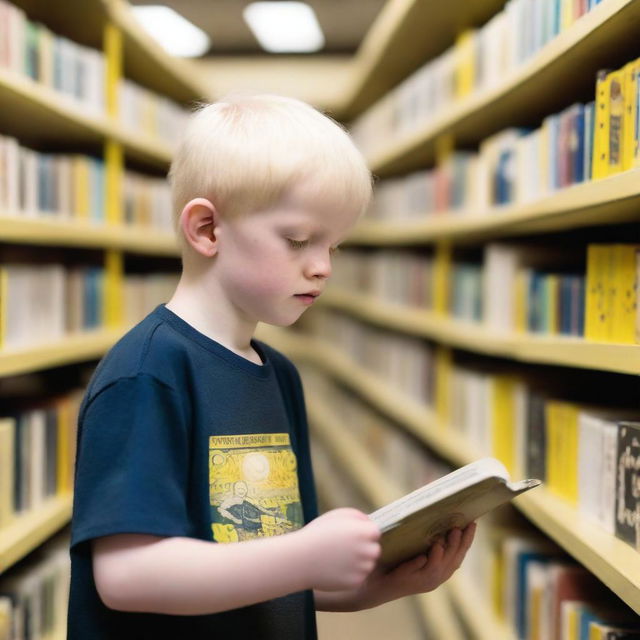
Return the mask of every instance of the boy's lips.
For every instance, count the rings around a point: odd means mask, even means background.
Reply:
[[[293,296],[299,299],[306,304],[312,304],[315,300],[322,292],[318,290],[314,290],[309,292],[300,294],[296,294]]]

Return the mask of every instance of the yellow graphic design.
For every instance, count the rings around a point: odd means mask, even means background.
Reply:
[[[276,535],[300,528],[304,524],[299,491],[297,472],[297,461],[290,444],[289,434],[249,434],[233,436],[212,436],[209,440],[209,481],[210,509],[213,538],[218,542],[233,542]]]

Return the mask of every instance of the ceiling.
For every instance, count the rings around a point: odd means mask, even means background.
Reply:
[[[132,0],[131,4],[135,5],[156,4],[163,3],[171,7],[210,35],[212,43],[208,56],[257,55],[275,56],[263,51],[244,21],[242,15],[243,8],[249,4],[250,0]],[[314,10],[325,36],[325,49],[314,54],[350,54],[354,53],[386,0],[307,0]]]

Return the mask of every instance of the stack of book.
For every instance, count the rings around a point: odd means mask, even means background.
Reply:
[[[47,499],[55,496],[68,495],[72,492],[76,441],[76,422],[83,391],[78,390],[57,398],[42,401],[36,406],[25,408],[18,405],[11,412],[0,414],[0,510],[0,530],[10,524],[18,516],[41,507]]]

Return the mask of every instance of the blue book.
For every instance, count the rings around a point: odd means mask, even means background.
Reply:
[[[584,164],[585,142],[584,138],[585,108],[583,104],[577,104],[575,108],[572,121],[571,139],[572,139],[571,147],[572,151],[571,155],[572,165],[572,177],[574,183],[579,183],[585,181],[584,172]]]
[[[516,563],[516,573],[517,577],[516,586],[517,595],[516,602],[516,623],[517,637],[524,638],[526,633],[526,621],[527,616],[526,605],[528,600],[527,595],[527,582],[526,577],[528,565],[533,562],[545,563],[550,560],[549,554],[537,551],[524,551],[517,556]]]

